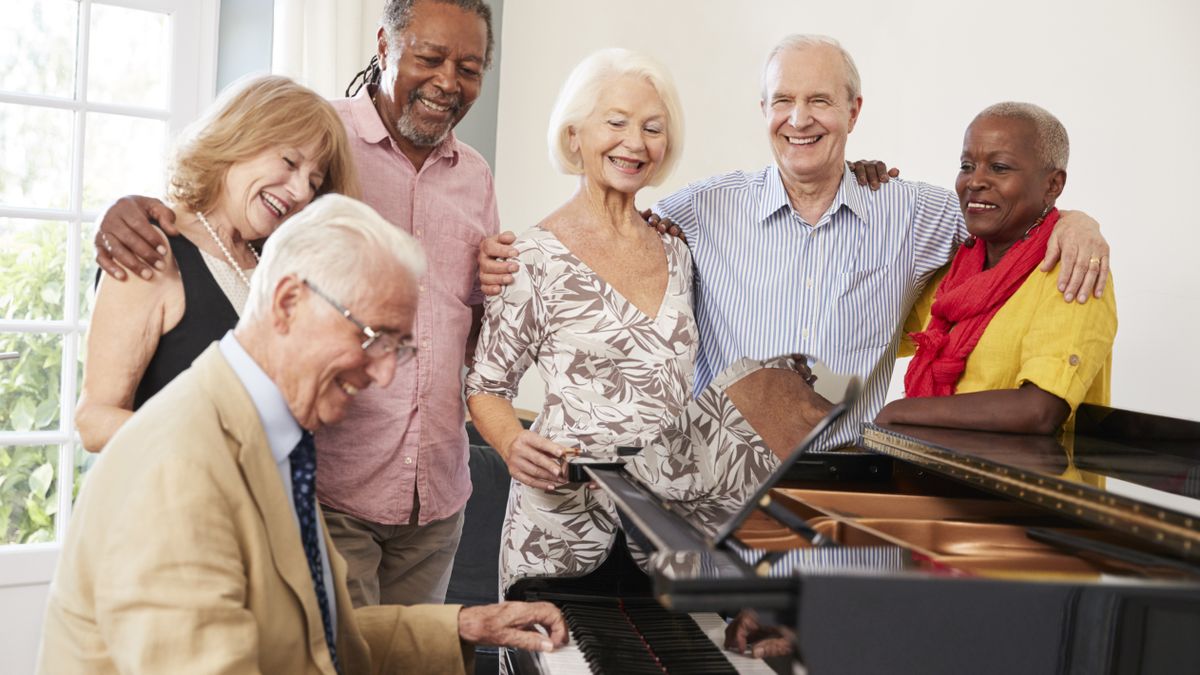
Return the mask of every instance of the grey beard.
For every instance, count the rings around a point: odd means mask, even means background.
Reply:
[[[397,129],[400,134],[414,145],[418,147],[434,147],[442,143],[448,137],[453,125],[449,124],[439,131],[432,133],[418,129],[413,122],[411,112],[406,111],[397,122]]]
[[[424,132],[417,128],[413,121],[412,108],[417,102],[420,96],[419,90],[415,89],[408,94],[408,106],[397,122],[397,129],[403,137],[418,147],[434,147],[442,143],[447,138],[455,123],[451,121],[445,128],[434,133]],[[457,117],[461,103],[456,97],[451,110],[452,120]]]

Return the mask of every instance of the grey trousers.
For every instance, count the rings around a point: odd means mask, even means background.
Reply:
[[[386,604],[444,604],[454,559],[462,532],[464,514],[462,510],[448,518],[421,526],[415,524],[389,525],[362,520],[327,507],[322,507],[330,535],[338,551],[346,559],[348,571],[347,583],[354,606]]]

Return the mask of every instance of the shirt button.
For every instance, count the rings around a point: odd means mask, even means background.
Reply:
[[[804,328],[803,330],[802,328],[802,338],[806,340],[809,336],[809,330],[808,328]]]
[[[814,284],[815,283],[813,278],[808,278],[806,282],[806,287],[810,289],[813,288]]]
[[[1079,355],[1071,354],[1068,360],[1071,366],[1077,366],[1080,360],[1078,356]]]
[[[422,229],[419,229],[415,230],[415,236],[417,236],[419,237],[423,235],[423,231]]]
[[[418,287],[419,292],[423,292],[425,291],[425,287],[423,284],[419,284]]]
[[[405,464],[411,465],[412,463],[412,458],[410,457],[406,457],[404,461]]]

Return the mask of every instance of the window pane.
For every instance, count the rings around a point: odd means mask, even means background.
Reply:
[[[5,218],[0,218],[0,317],[7,319],[34,320],[63,319],[68,224],[63,222]]]
[[[120,115],[89,113],[87,117],[86,141],[84,163],[83,210],[99,209],[116,197],[127,194],[160,195],[164,190],[163,170],[165,141],[167,132],[166,122]]]
[[[23,93],[48,95],[73,98],[78,16],[78,2],[70,0],[5,0],[3,4],[3,19],[0,23],[0,89]]]
[[[54,540],[54,519],[58,506],[56,480],[58,453],[58,446],[0,446],[0,545],[7,544],[48,542]]]
[[[17,351],[20,356],[14,360],[0,361],[0,430],[22,432],[59,429],[60,378],[62,357],[62,339],[60,335],[0,332],[0,351]]]
[[[167,108],[167,88],[171,58],[168,16],[160,13],[96,4],[91,5],[91,20],[88,101]]]
[[[0,170],[0,204],[46,208],[67,208],[69,204],[72,125],[73,113],[69,111],[0,103]]]

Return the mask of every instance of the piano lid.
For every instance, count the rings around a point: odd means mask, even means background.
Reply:
[[[1008,434],[904,425],[863,425],[864,446],[870,449],[978,486],[988,490],[1054,510],[1062,515],[1129,534],[1191,560],[1200,560],[1200,423],[1086,404],[1077,412],[1076,431],[1062,437]]]

